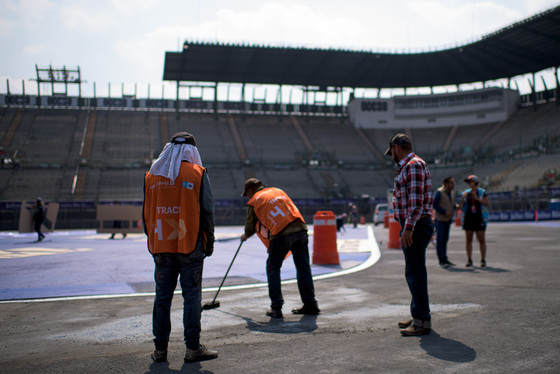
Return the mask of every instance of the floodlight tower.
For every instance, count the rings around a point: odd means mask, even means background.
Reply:
[[[38,92],[38,96],[41,97],[40,86],[41,83],[51,83],[52,95],[62,95],[67,96],[68,92],[68,84],[78,84],[79,92],[79,98],[81,98],[81,85],[83,82],[81,79],[80,67],[73,69],[67,69],[65,65],[63,68],[53,68],[51,64],[48,68],[41,68],[36,65],[37,80]],[[64,92],[55,92],[55,86],[62,85],[64,85]]]

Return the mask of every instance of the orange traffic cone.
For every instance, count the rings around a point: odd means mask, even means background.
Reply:
[[[320,265],[340,265],[337,246],[336,215],[330,211],[319,211],[314,215],[313,220],[314,230],[312,263]]]
[[[462,212],[461,210],[457,210],[456,212],[455,221],[455,226],[461,226],[462,216]]]
[[[387,247],[390,248],[396,249],[401,248],[400,240],[400,236],[401,226],[399,222],[394,219],[393,215],[390,215],[389,222],[389,237]]]

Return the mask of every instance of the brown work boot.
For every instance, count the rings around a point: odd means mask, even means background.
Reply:
[[[203,345],[201,343],[198,350],[192,350],[187,348],[187,351],[184,360],[185,363],[192,362],[208,360],[213,359],[218,357],[218,351],[209,350]]]
[[[417,336],[429,334],[431,333],[431,321],[422,321],[417,319],[413,319],[411,325],[407,328],[403,330],[401,330],[401,334],[404,336]]]
[[[152,360],[155,362],[163,362],[167,360],[167,351],[161,351],[155,350],[151,355]]]
[[[398,327],[404,329],[408,327],[412,324],[413,320],[411,319],[410,319],[406,321],[399,321],[398,323]]]
[[[266,316],[274,318],[283,318],[283,314],[281,309],[270,309],[266,312]]]
[[[295,314],[314,315],[318,315],[320,314],[320,310],[316,304],[314,305],[305,304],[300,308],[296,308],[292,309],[292,313]]]

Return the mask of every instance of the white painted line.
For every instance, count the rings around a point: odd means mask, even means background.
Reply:
[[[365,262],[353,267],[339,271],[314,276],[312,280],[321,280],[350,274],[364,270],[374,265],[381,258],[381,253],[373,232],[372,226],[368,226],[367,229],[369,247],[371,248],[370,255]],[[151,297],[155,296],[155,292],[150,292],[146,293],[121,294],[99,295],[78,296],[58,297],[38,299],[31,299],[9,300],[0,301],[0,304],[15,303],[53,302],[56,301],[83,300],[109,299],[112,298],[139,297]],[[263,283],[257,283],[240,285],[224,286],[220,290],[238,290],[265,287],[269,284],[265,282]],[[217,291],[219,287],[208,287],[202,289],[202,292],[213,292]],[[282,281],[282,284],[292,284],[297,282],[296,278]],[[173,293],[176,294],[181,294],[181,289]]]

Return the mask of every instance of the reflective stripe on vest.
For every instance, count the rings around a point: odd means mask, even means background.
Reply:
[[[255,226],[255,231],[257,235],[262,242],[268,250],[269,249],[270,241],[270,232],[264,226],[261,222],[257,222]]]
[[[200,194],[204,167],[186,162],[182,162],[179,174],[174,183],[165,177],[152,175],[148,171],[145,176],[144,218],[148,235],[148,247],[151,253],[190,253],[194,251],[198,237],[200,221]]]
[[[286,193],[279,188],[269,187],[256,192],[249,201],[248,205],[252,206],[258,219],[270,232],[273,236],[277,235],[290,223],[299,218],[303,222],[305,222],[301,214],[295,205]]]

